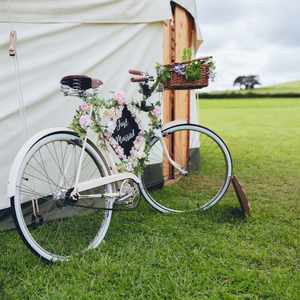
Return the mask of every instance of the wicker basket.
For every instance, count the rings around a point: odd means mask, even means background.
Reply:
[[[181,63],[176,63],[169,65],[165,65],[165,67],[169,67],[171,70],[171,80],[168,81],[164,86],[165,89],[181,90],[190,89],[200,89],[208,86],[209,80],[209,66],[207,62],[210,58],[211,57],[204,57],[206,58],[201,58]],[[200,79],[198,80],[191,81],[187,81],[184,75],[177,74],[174,70],[175,65],[187,65],[195,61],[201,62],[200,63]]]

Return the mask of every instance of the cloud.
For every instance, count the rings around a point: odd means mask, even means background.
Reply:
[[[204,46],[200,50],[199,55],[212,55],[216,57],[218,75],[216,83],[212,85],[212,89],[221,89],[231,87],[233,81],[236,76],[243,74],[260,74],[262,82],[266,85],[283,81],[294,80],[300,80],[299,65],[300,61],[300,36],[299,32],[300,23],[298,15],[300,11],[300,1],[296,0],[282,1],[284,0],[267,0],[263,1],[255,0],[230,0],[224,1],[214,0],[206,1],[202,0],[200,4],[200,24],[204,39]]]

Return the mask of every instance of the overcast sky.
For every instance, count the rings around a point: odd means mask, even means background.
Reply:
[[[217,67],[217,76],[215,82],[211,84],[210,89],[227,89],[232,87],[232,83],[237,75],[257,74],[260,76],[262,84],[267,85],[294,80],[300,80],[300,0],[199,0],[201,9],[200,12],[200,24],[204,41],[199,54],[204,56],[209,55],[214,55]]]

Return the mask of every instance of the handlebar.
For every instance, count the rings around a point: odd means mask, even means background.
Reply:
[[[130,72],[128,73],[135,76],[131,77],[131,82],[140,83],[146,83],[150,81],[155,81],[155,79],[154,77],[149,75],[148,73],[137,70],[131,69],[127,72]]]
[[[133,77],[131,78],[131,82],[145,82],[147,79],[144,77],[138,76],[140,77]]]
[[[159,82],[155,77],[148,74],[148,73],[137,70],[130,69],[128,74],[135,75],[129,80],[134,83],[139,83],[140,88],[139,92],[144,95],[144,100],[149,98],[158,86]],[[141,110],[149,110],[149,111],[153,109],[151,106],[147,106],[145,102],[142,106]],[[150,82],[154,82],[154,83],[150,85]]]
[[[129,74],[142,76],[145,74],[143,72],[136,70],[131,69],[127,72],[129,72]]]

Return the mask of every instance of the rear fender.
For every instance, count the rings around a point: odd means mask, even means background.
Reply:
[[[74,133],[74,131],[70,129],[61,127],[57,128],[49,128],[45,130],[41,131],[32,137],[21,147],[16,156],[14,160],[10,170],[8,183],[7,192],[8,197],[10,198],[14,197],[15,188],[14,183],[16,182],[18,169],[24,158],[26,154],[31,148],[34,145],[41,139],[47,136],[57,132],[60,133]]]

